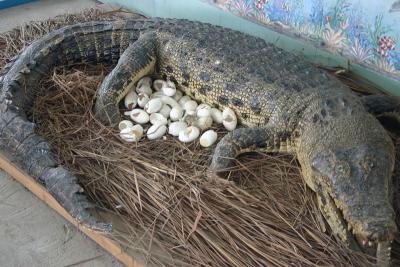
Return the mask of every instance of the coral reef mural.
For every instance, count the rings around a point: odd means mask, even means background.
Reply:
[[[353,62],[369,67],[400,80],[400,52],[396,45],[400,40],[400,0],[363,1],[359,0],[202,0],[215,5],[224,10],[244,18],[298,38],[302,38],[316,46],[334,53],[347,57]]]

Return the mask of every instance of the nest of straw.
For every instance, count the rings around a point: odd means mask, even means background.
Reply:
[[[91,109],[97,88],[111,67],[82,65],[71,68],[59,67],[39,87],[35,104],[31,111],[33,121],[37,123],[37,132],[47,138],[68,168],[79,177],[86,192],[99,208],[112,212],[119,217],[128,230],[122,233],[115,233],[124,245],[147,252],[147,260],[158,265],[205,266],[368,266],[374,258],[347,249],[335,240],[316,205],[315,195],[302,180],[297,162],[292,156],[253,153],[241,156],[237,161],[237,167],[232,172],[228,182],[205,179],[205,172],[213,152],[213,147],[204,149],[196,142],[186,145],[171,137],[164,140],[143,140],[136,144],[123,143],[115,130],[101,125],[93,116]],[[67,15],[43,22],[32,23],[0,36],[0,67],[23,47],[47,32],[64,25],[88,20],[115,19],[116,13],[103,14],[95,9],[78,15]],[[163,253],[152,253],[151,247],[156,244]],[[218,128],[219,136],[223,136],[224,129]],[[173,260],[166,263],[165,258]]]

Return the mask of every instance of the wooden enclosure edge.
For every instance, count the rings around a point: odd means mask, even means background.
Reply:
[[[43,202],[45,203],[90,238],[124,264],[129,267],[144,267],[144,265],[135,260],[135,258],[127,253],[119,244],[108,237],[103,233],[94,231],[81,224],[69,214],[45,188],[34,180],[35,179],[28,175],[14,164],[7,159],[4,155],[0,153],[0,167],[9,174]]]

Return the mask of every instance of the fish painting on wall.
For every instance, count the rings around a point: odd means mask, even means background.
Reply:
[[[304,39],[325,50],[346,57],[354,63],[360,64],[394,78],[400,80],[400,53],[396,46],[400,38],[400,27],[396,26],[400,24],[400,0],[365,1],[353,0],[203,0],[224,10],[251,21],[276,30],[279,25],[279,31],[295,37]]]

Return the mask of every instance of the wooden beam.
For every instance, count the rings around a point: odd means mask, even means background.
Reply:
[[[91,230],[87,228],[71,216],[43,186],[37,183],[35,179],[28,175],[18,167],[7,159],[5,156],[0,153],[0,167],[12,176],[36,196],[74,225],[89,237],[124,264],[129,267],[143,267],[144,265],[138,262],[122,248],[119,244],[102,233]]]

